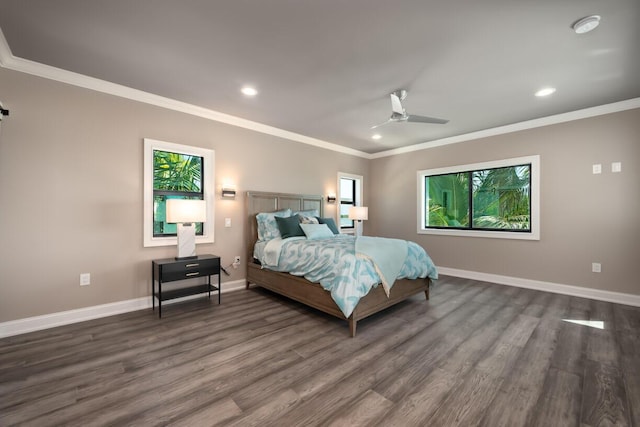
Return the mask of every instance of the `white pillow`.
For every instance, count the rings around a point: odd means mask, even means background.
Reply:
[[[326,224],[299,224],[305,234],[309,240],[321,239],[332,238],[336,235],[332,232]]]

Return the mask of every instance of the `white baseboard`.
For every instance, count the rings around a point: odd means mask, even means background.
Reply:
[[[151,308],[152,304],[151,296],[133,299],[72,310],[31,317],[0,323],[0,338],[46,329],[69,324],[110,316],[133,311]],[[223,283],[222,293],[230,292],[245,288],[246,280],[242,279]],[[193,295],[164,302],[164,304],[170,304],[201,297],[201,295]]]
[[[438,267],[439,274],[483,281],[505,285],[549,292],[598,300],[620,304],[640,307],[640,295],[630,294],[562,284],[492,274],[463,270],[445,267]]]
[[[139,298],[44,315],[0,323],[0,338],[16,335],[84,321],[144,309],[151,308],[151,296]],[[438,267],[438,272],[443,275],[447,275],[530,289],[574,296],[640,307],[640,295],[615,292],[520,278],[444,267]],[[242,279],[224,283],[222,294],[245,288],[246,280]],[[200,297],[198,294],[165,302],[165,304],[175,303]]]

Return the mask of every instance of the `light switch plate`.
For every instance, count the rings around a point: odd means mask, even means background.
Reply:
[[[225,218],[225,227],[231,227],[231,218]]]
[[[593,164],[592,168],[593,174],[601,174],[602,170],[602,168],[601,164]]]
[[[617,173],[621,172],[621,162],[613,162],[611,165],[611,170],[613,173]]]
[[[90,285],[90,273],[84,273],[80,274],[80,286],[83,286]]]

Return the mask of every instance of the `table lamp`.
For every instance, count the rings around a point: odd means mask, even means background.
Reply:
[[[354,206],[349,209],[348,218],[356,222],[356,236],[362,236],[362,226],[361,222],[364,220],[368,220],[368,207],[360,206]]]
[[[177,223],[177,242],[178,254],[175,260],[196,258],[195,247],[195,222],[206,222],[206,202],[202,200],[176,199],[168,199],[166,202],[166,221],[169,223]]]

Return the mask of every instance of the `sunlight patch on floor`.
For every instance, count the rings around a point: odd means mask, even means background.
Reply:
[[[580,325],[587,326],[599,329],[604,329],[604,322],[602,321],[585,320],[569,319],[562,319],[563,321]]]

